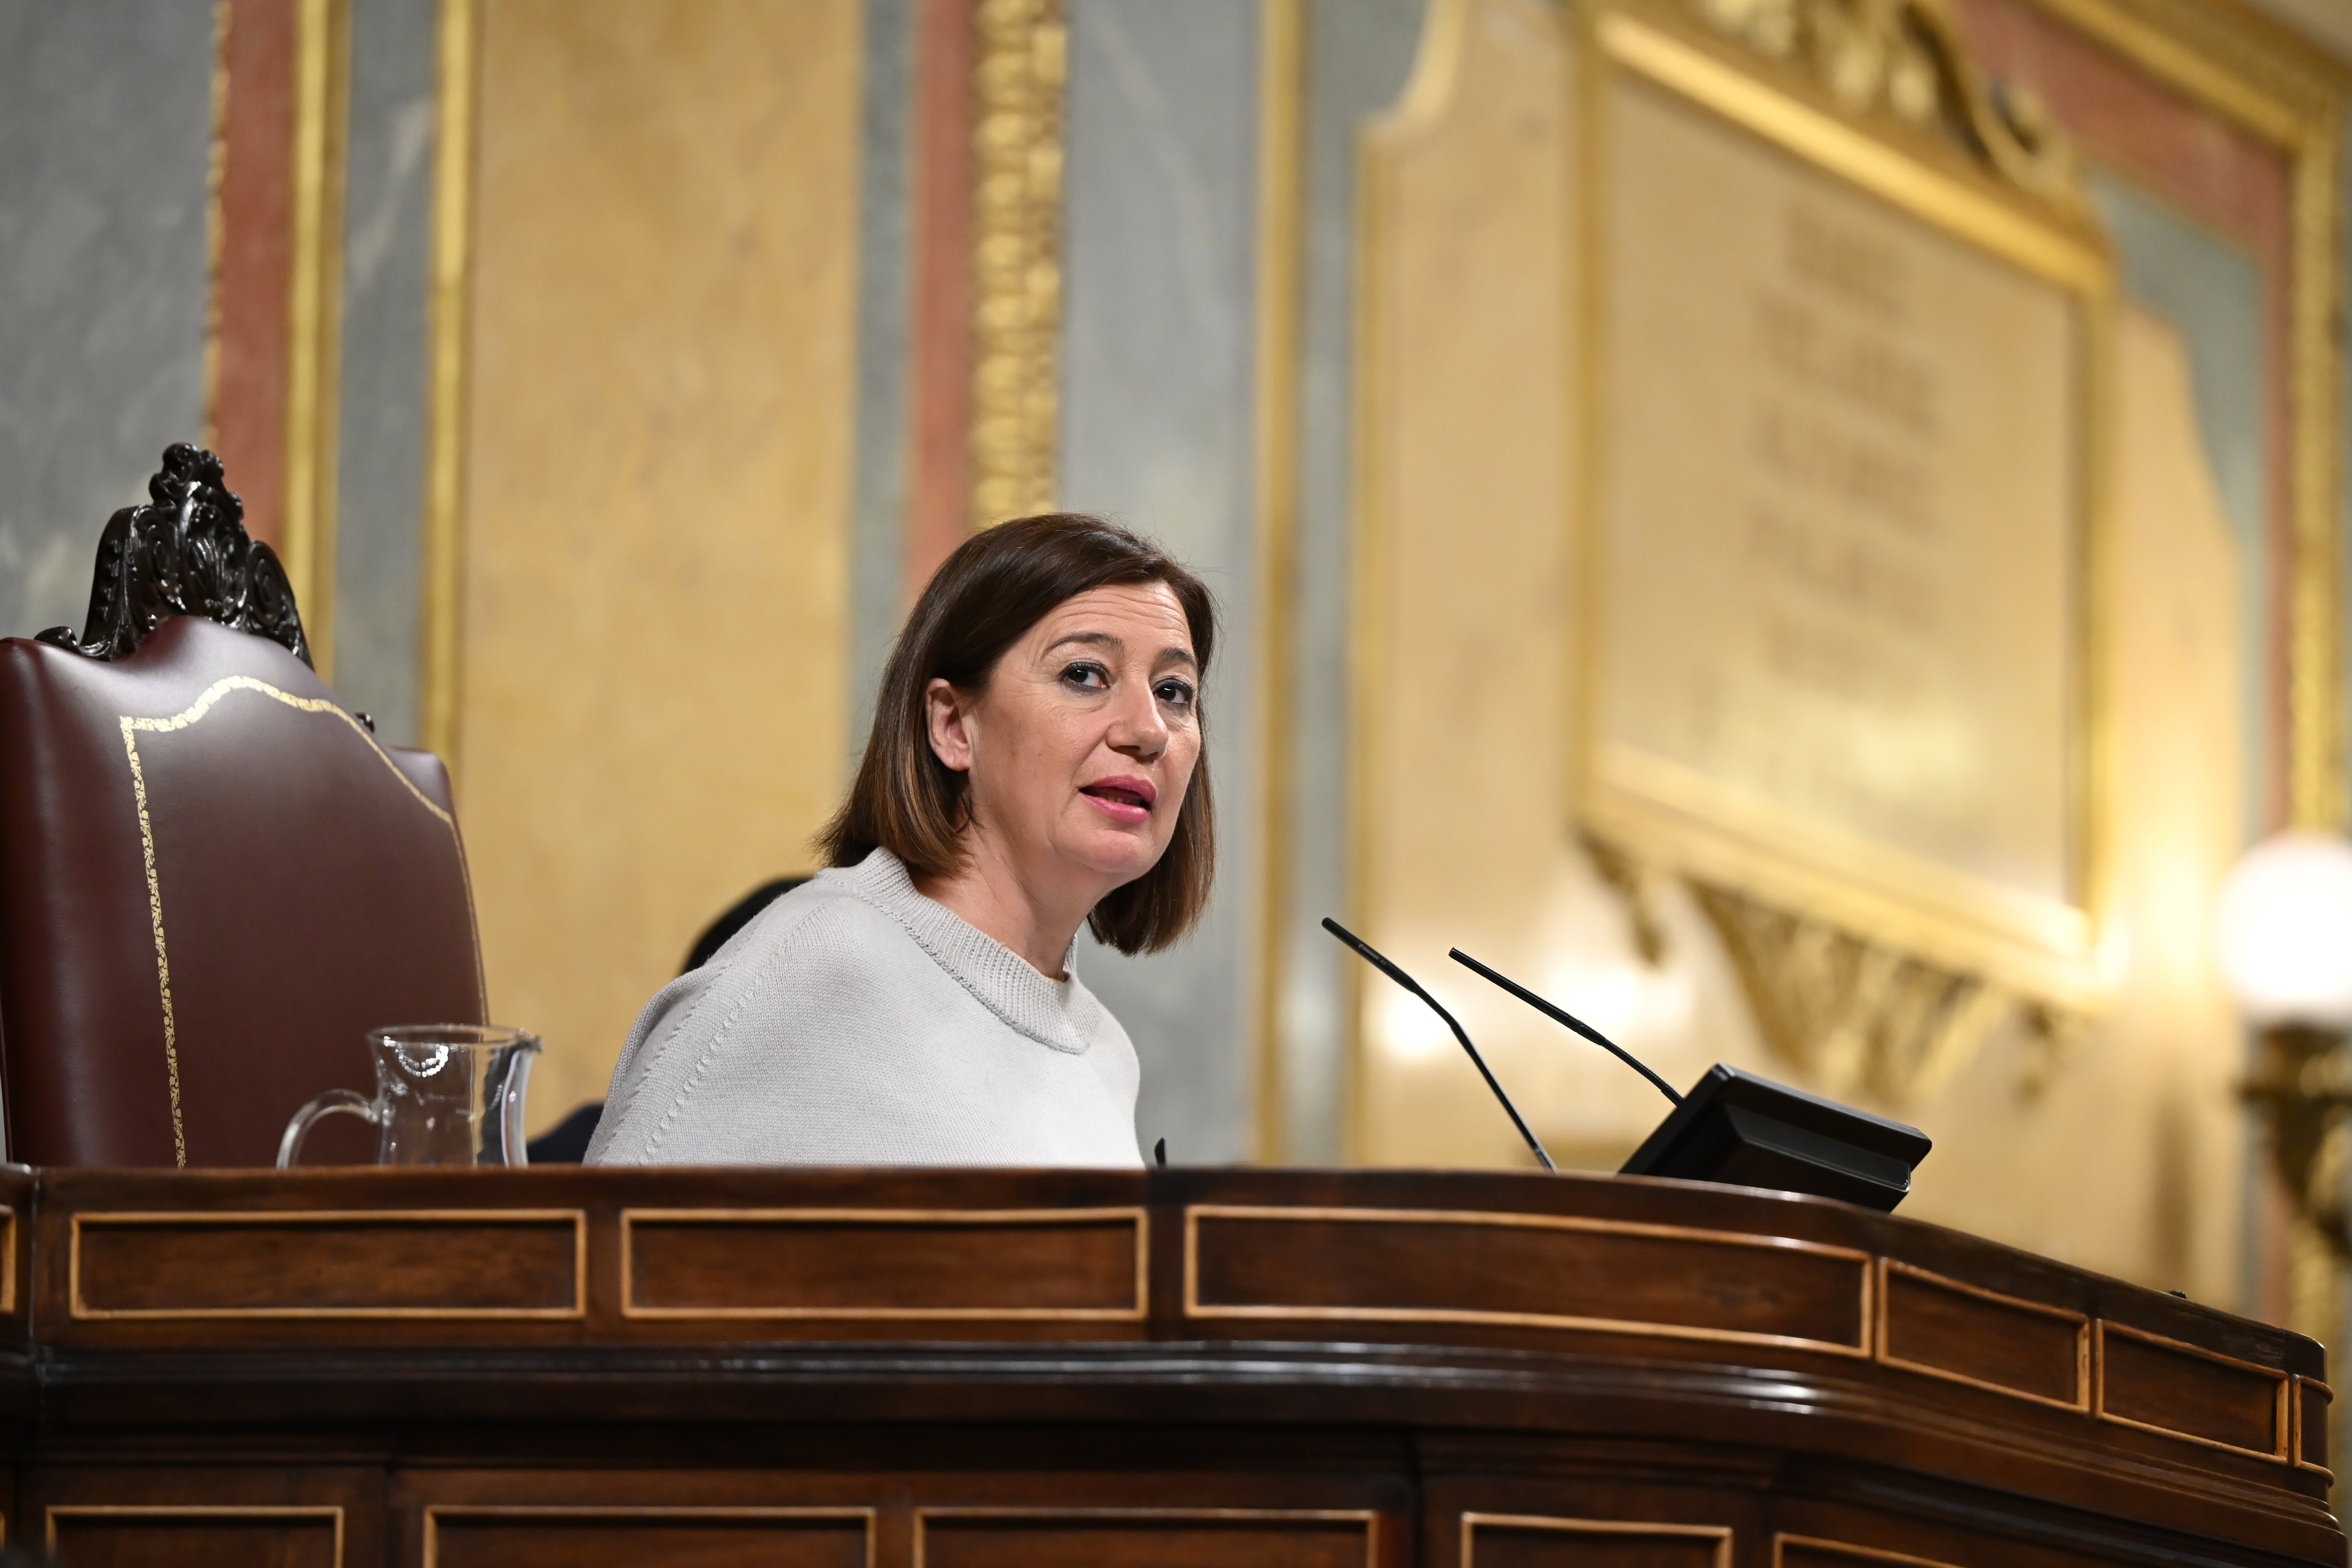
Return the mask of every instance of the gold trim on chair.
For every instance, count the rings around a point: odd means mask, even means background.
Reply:
[[[207,715],[229,691],[249,689],[302,712],[330,714],[341,720],[363,741],[411,795],[447,828],[466,887],[469,922],[472,919],[472,892],[454,816],[421,791],[359,721],[332,700],[298,697],[253,677],[231,676],[214,681],[189,707],[164,720],[124,715],[119,720],[133,788],[158,973],[171,1114],[176,1164],[184,1169],[187,1162],[176,1039],[176,1023],[148,793],[137,741],[138,732],[166,733],[191,728]],[[474,942],[478,994],[482,989],[478,931]]]

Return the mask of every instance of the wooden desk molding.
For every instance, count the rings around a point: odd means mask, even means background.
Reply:
[[[1224,1564],[1822,1568],[1864,1564],[2341,1564],[2346,1543],[2326,1507],[2328,1389],[2320,1346],[2294,1334],[1953,1233],[1817,1200],[1638,1179],[1399,1172],[426,1171],[112,1172],[0,1169],[0,1496],[9,1536],[48,1543],[66,1562],[529,1564],[589,1561],[957,1568]]]

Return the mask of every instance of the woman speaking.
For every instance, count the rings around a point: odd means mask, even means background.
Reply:
[[[1211,597],[1193,574],[1130,531],[1094,518],[1062,513],[1008,522],[973,536],[949,557],[921,595],[887,667],[865,755],[848,798],[820,840],[833,868],[770,906],[708,963],[668,985],[646,1006],[621,1055],[589,1163],[1137,1165],[1133,1120],[1139,1070],[1130,1040],[1070,968],[1079,925],[1128,954],[1159,950],[1183,935],[1203,909],[1212,879],[1214,834],[1198,697],[1215,634]]]

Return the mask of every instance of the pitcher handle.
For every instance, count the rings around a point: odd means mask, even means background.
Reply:
[[[288,1124],[281,1138],[276,1166],[281,1170],[293,1166],[307,1134],[319,1120],[335,1113],[353,1114],[374,1125],[380,1115],[373,1101],[348,1089],[334,1089],[319,1095],[298,1110]]]

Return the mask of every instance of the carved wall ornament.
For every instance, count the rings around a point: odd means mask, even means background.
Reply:
[[[278,642],[309,666],[311,658],[289,577],[271,546],[251,540],[244,529],[242,501],[225,488],[222,461],[209,451],[182,442],[168,447],[148,486],[150,504],[115,511],[101,534],[86,625],[79,639],[67,626],[42,631],[37,640],[104,660],[131,654],[164,619],[176,615],[196,616]]]
[[[1052,508],[1055,487],[1061,280],[1062,121],[1067,41],[1064,0],[982,0],[978,7],[977,116],[975,138],[972,465],[972,522],[975,527]]]
[[[1965,1066],[1994,1029],[2023,1016],[2017,1000],[1983,979],[1940,967],[1818,920],[1782,910],[1725,889],[1694,880],[1692,890],[1724,942],[1767,1047],[1830,1096],[1843,1099],[1863,1091],[1897,1106],[1930,1097]]]
[[[1978,72],[1950,14],[1940,0],[1689,0],[1708,23],[1759,53],[1803,70],[1849,112],[1883,112],[1951,142],[1999,178],[2074,212],[2086,207],[2076,153],[2037,98],[2027,91],[1990,87]]]

